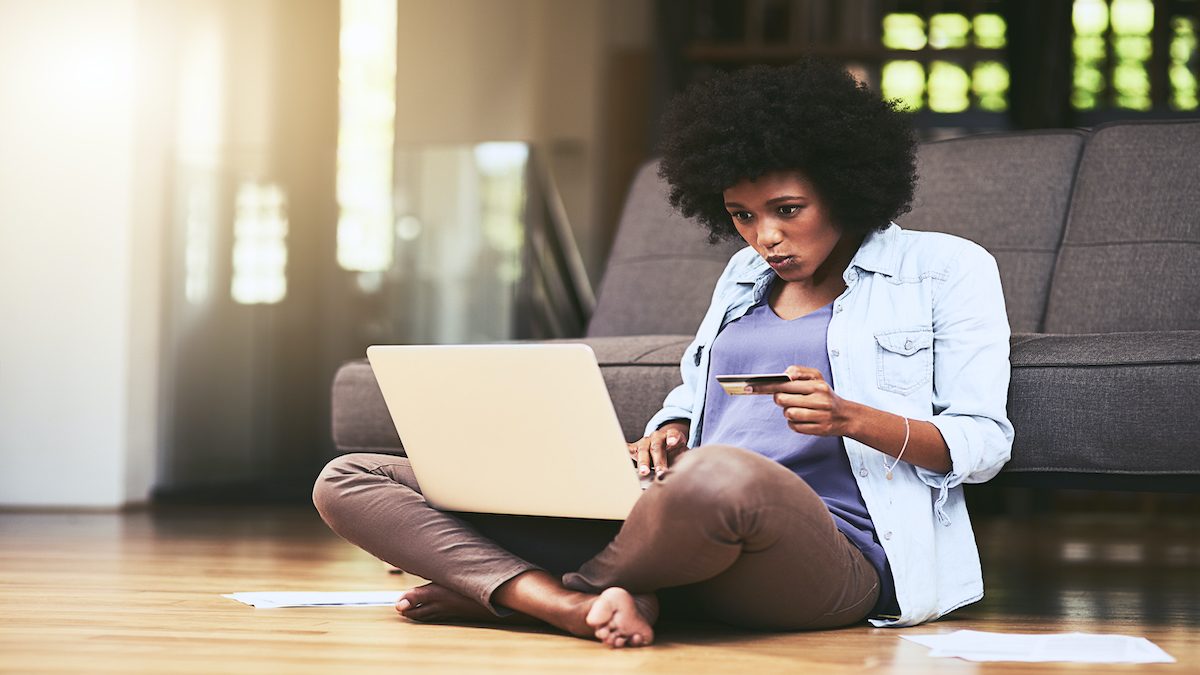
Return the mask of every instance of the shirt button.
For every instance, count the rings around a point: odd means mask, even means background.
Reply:
[[[913,345],[913,344],[912,340],[906,340],[904,347],[906,351],[912,349]]]
[[[884,534],[884,539],[889,541],[892,537],[892,533],[893,532],[889,531]]]
[[[865,468],[861,468],[859,472],[860,476],[865,477],[869,476],[868,475],[868,470]]]
[[[839,350],[835,349],[831,351],[831,356],[836,357],[840,356],[840,354]]]
[[[841,305],[837,305],[835,308],[835,313],[839,313],[841,312],[843,308]]]

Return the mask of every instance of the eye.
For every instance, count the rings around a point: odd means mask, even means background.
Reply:
[[[737,211],[733,211],[729,212],[730,217],[735,220],[741,222],[746,222],[752,219],[753,215],[747,211],[741,210]]]
[[[797,213],[803,208],[803,205],[783,205],[778,207],[777,211],[780,215],[787,216],[795,215]]]

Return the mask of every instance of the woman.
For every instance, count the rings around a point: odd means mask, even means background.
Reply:
[[[733,256],[717,284],[709,310],[681,363],[683,379],[629,450],[642,474],[658,476],[617,532],[595,523],[555,523],[563,532],[533,530],[521,519],[443,513],[426,506],[404,458],[353,454],[331,462],[317,483],[313,499],[332,529],[375,555],[434,583],[404,593],[396,609],[412,620],[457,621],[534,618],[615,647],[650,645],[658,610],[679,607],[739,626],[777,630],[828,628],[869,620],[877,626],[904,626],[931,620],[983,596],[978,556],[960,485],[990,479],[1009,458],[1013,430],[1006,417],[1009,333],[995,260],[981,247],[950,235],[904,231],[890,221],[908,209],[915,180],[912,134],[903,116],[839,68],[817,60],[785,68],[755,68],[713,78],[678,97],[665,117],[662,168],[673,205],[708,228],[712,239],[739,235],[749,246]],[[786,383],[748,387],[744,395],[727,395],[713,380],[719,374],[780,372],[789,375]]]

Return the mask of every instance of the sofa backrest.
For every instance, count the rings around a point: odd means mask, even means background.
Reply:
[[[707,243],[707,229],[680,216],[668,203],[666,184],[657,177],[657,160],[641,166],[628,193],[614,243],[598,292],[597,304],[587,331],[588,337],[661,334],[694,334],[709,304],[717,280],[732,254],[746,244],[740,239],[726,241],[714,246]]]
[[[1094,333],[1200,329],[1200,120],[1193,121],[1116,123],[1095,128],[1087,142],[1077,175],[1070,214],[1054,274],[1045,323],[1045,333]]]
[[[977,241],[996,257],[1003,283],[1010,324],[1014,332],[1084,333],[1200,329],[1200,121],[1112,123],[1091,131],[1053,130],[981,135],[923,144],[918,153],[919,182],[911,212],[898,221],[905,228],[946,232]],[[712,289],[729,256],[745,244],[739,239],[708,245],[706,229],[676,214],[667,201],[667,190],[653,161],[643,165],[631,185],[587,335],[693,334],[710,300]]]
[[[1041,328],[1057,252],[1067,217],[1074,173],[1086,135],[1081,131],[1056,130],[982,135],[922,144],[918,152],[919,180],[912,211],[897,221],[904,228],[944,232],[964,237],[984,246],[996,259],[1000,271],[1010,325],[1014,332],[1038,332]]]

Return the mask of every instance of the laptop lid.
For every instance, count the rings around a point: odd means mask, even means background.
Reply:
[[[457,511],[624,520],[642,491],[592,348],[582,344],[503,345],[403,346],[370,346],[367,355],[424,497],[437,509]]]

